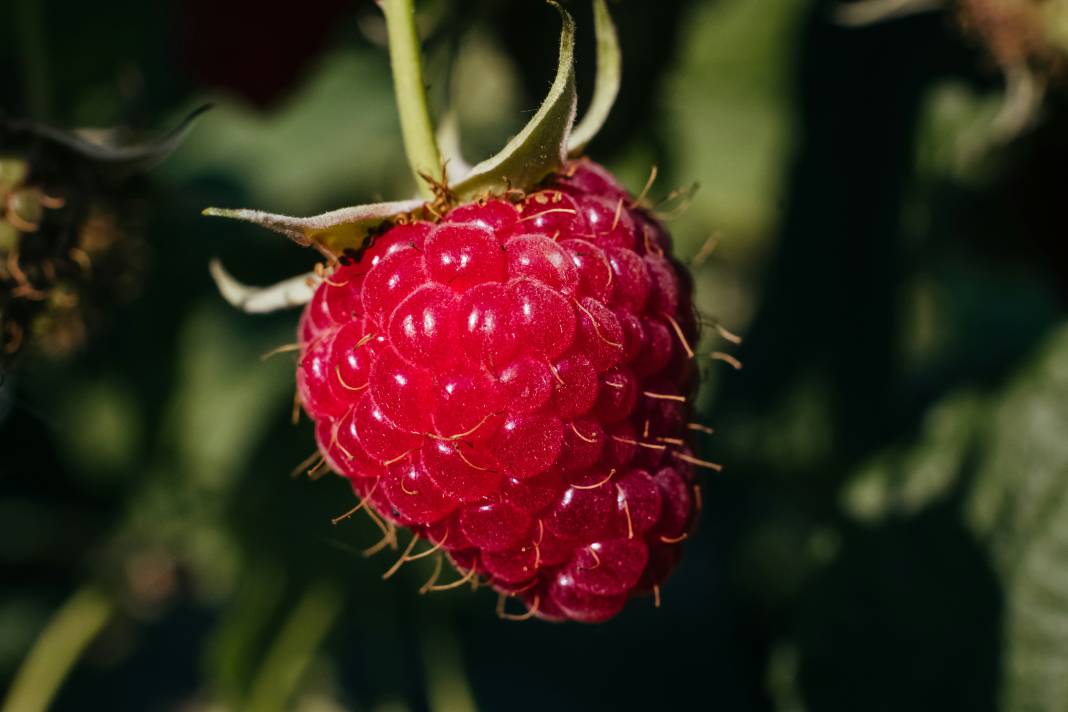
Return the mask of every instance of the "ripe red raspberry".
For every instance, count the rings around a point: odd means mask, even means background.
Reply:
[[[669,235],[601,166],[583,159],[570,164],[518,203],[494,199],[454,207],[439,223],[396,224],[357,257],[349,257],[319,286],[300,321],[299,395],[316,428],[319,447],[331,468],[349,478],[356,493],[380,516],[441,547],[463,575],[484,577],[497,591],[517,597],[542,618],[600,622],[618,613],[630,595],[656,590],[677,563],[681,541],[694,523],[698,503],[687,449],[688,395],[695,381],[689,346],[698,337],[687,276],[672,258]]]

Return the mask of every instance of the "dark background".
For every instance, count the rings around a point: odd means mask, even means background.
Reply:
[[[657,608],[635,600],[616,621],[592,627],[499,621],[489,591],[416,594],[429,572],[423,561],[382,582],[392,556],[360,557],[376,535],[366,520],[330,525],[352,502],[344,482],[286,476],[314,448],[310,425],[290,426],[293,356],[258,357],[292,338],[297,313],[252,318],[229,309],[215,293],[205,265],[218,255],[243,282],[268,283],[311,268],[314,256],[272,234],[199,216],[208,204],[306,214],[410,192],[378,14],[372,2],[79,2],[15,0],[0,14],[0,113],[72,127],[124,126],[143,135],[157,135],[207,99],[216,104],[183,147],[149,177],[135,225],[147,248],[140,295],[95,324],[87,347],[59,359],[27,351],[0,385],[0,679],[6,687],[32,648],[48,642],[56,709],[545,710],[1062,710],[1068,707],[1068,262],[1065,200],[1068,139],[1064,98],[1053,91],[1036,126],[1007,141],[990,128],[1002,95],[1000,73],[978,45],[962,37],[950,13],[930,13],[858,30],[835,25],[827,3],[810,0],[668,0],[613,3],[625,57],[623,90],[608,126],[589,149],[637,192],[656,163],[655,198],[697,180],[702,186],[689,210],[669,221],[679,255],[691,259],[712,234],[719,249],[694,265],[699,309],[746,337],[737,349],[707,333],[700,352],[729,349],[745,363],[741,372],[706,358],[701,419],[717,429],[698,449],[727,468],[704,481],[704,520]],[[493,152],[536,106],[553,75],[559,19],[542,2],[440,2],[422,3],[434,107],[457,104],[470,159]],[[579,24],[580,96],[589,96],[594,52],[589,6],[568,3]]]

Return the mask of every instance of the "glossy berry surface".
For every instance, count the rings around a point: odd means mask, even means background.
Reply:
[[[381,517],[439,546],[462,575],[478,576],[503,593],[520,598],[535,616],[597,623],[616,616],[630,596],[655,590],[673,569],[698,510],[693,471],[687,461],[688,397],[695,381],[689,347],[697,338],[689,278],[672,258],[668,233],[599,165],[581,159],[517,202],[494,199],[457,206],[436,222],[398,223],[357,256],[345,258],[318,288],[301,319],[298,385],[303,407],[316,424],[318,444],[327,461]]]

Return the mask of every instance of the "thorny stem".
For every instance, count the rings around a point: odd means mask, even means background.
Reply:
[[[395,93],[405,149],[411,169],[422,195],[430,199],[434,199],[433,186],[419,174],[438,177],[441,172],[441,160],[427,103],[426,87],[423,80],[420,47],[415,23],[414,0],[377,0],[385,16]]]
[[[16,674],[2,706],[3,712],[38,712],[47,709],[65,679],[84,651],[112,616],[114,604],[105,594],[93,587],[86,587],[78,591],[58,609],[42,631]]]

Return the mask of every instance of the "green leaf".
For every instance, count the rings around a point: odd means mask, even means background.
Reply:
[[[975,445],[979,425],[988,405],[984,399],[969,391],[962,391],[945,399],[931,408],[924,418],[916,441],[903,448],[891,448],[876,455],[861,466],[846,485],[841,498],[844,509],[857,520],[873,525],[896,516],[911,516],[949,496],[957,484],[968,457]]]
[[[1055,499],[1049,503],[1048,514],[1041,531],[1020,553],[1013,575],[1007,579],[1004,593],[1007,602],[1003,623],[1005,646],[1003,653],[1002,708],[1008,712],[1037,710],[1055,712],[1068,708],[1068,499],[1062,486]]]
[[[299,244],[305,246],[313,246],[326,256],[338,256],[347,249],[358,249],[362,247],[370,231],[397,217],[417,210],[425,204],[420,200],[406,200],[347,207],[310,217],[301,218],[269,213],[257,210],[208,208],[203,211],[205,216],[225,217],[253,223],[287,236]]]
[[[1008,712],[1068,710],[1068,440],[1068,328],[1067,324],[1052,334],[1032,359],[1017,372],[1003,391],[983,399],[966,392],[953,395],[931,409],[917,442],[910,447],[886,451],[862,468],[844,492],[844,505],[854,517],[869,524],[911,515],[910,523],[919,521],[923,513],[960,494],[963,504],[962,518],[974,537],[985,547],[998,578],[1003,599],[1000,708]]]
[[[1068,498],[1068,453],[1063,436],[1068,428],[1068,330],[1063,329],[1048,342],[1037,362],[1014,380],[1003,402],[993,413],[991,450],[978,474],[968,511],[972,526],[987,539],[1004,581],[1006,598],[1003,700],[1005,710],[1061,710],[1068,706]]]
[[[124,145],[89,139],[86,134],[62,130],[51,126],[22,121],[0,121],[0,142],[8,146],[44,142],[45,146],[56,151],[71,154],[80,159],[90,162],[102,174],[111,178],[120,179],[146,171],[157,165],[178,148],[192,130],[198,118],[210,109],[210,105],[204,105],[190,113],[177,127],[156,141]]]
[[[980,464],[967,504],[967,516],[974,531],[985,540],[994,559],[1004,590],[1002,710],[1063,710],[1068,708],[1068,443],[1064,440],[1068,427],[1068,327],[1062,327],[1048,339],[1036,358],[1015,377],[995,408],[984,438],[989,444]]]
[[[864,27],[891,21],[916,14],[947,9],[945,0],[861,0],[859,2],[840,3],[832,9],[832,18],[839,24],[854,27]]]
[[[563,25],[561,34],[557,74],[545,100],[531,121],[496,155],[476,165],[465,179],[452,186],[452,190],[462,199],[471,199],[486,193],[501,193],[511,188],[525,189],[534,186],[547,175],[561,166],[566,159],[568,142],[576,112],[576,95],[573,57],[574,51],[574,22],[571,16],[555,2],[549,2],[560,12]]]
[[[594,0],[594,15],[597,44],[597,67],[594,92],[590,105],[582,119],[575,127],[568,141],[568,155],[579,156],[604,125],[617,97],[621,82],[622,57],[616,29],[604,0]]]

